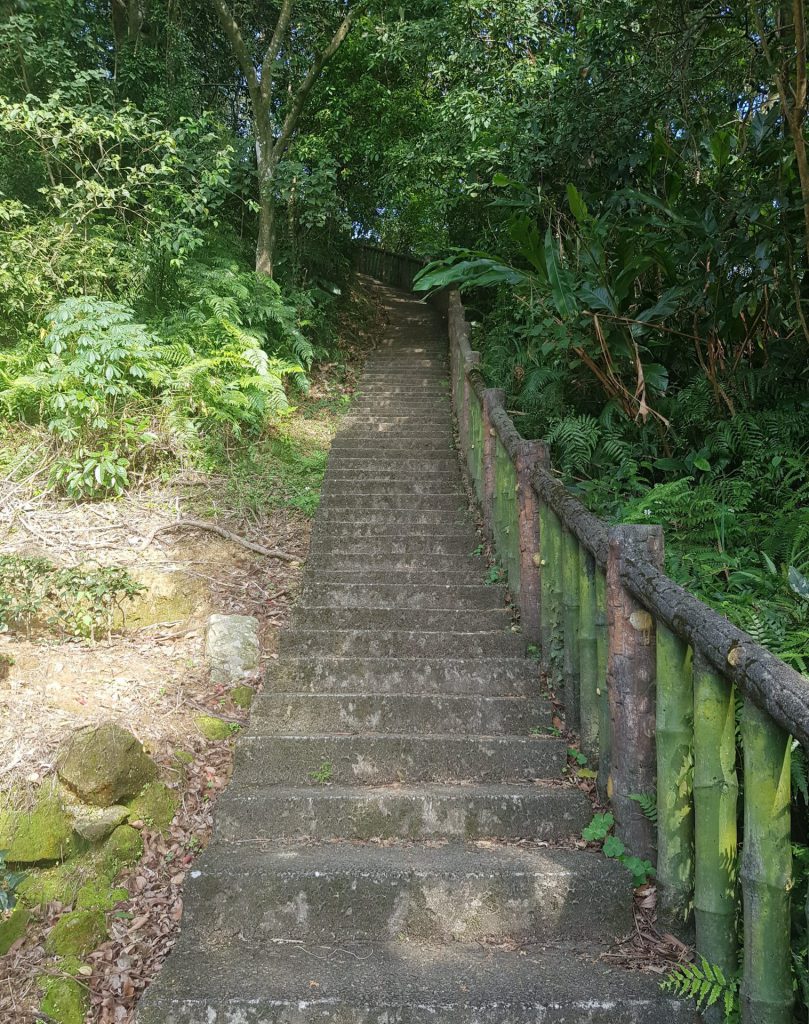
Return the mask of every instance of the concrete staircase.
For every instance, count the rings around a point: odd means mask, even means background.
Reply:
[[[583,793],[562,783],[566,744],[548,733],[549,709],[537,692],[537,667],[512,624],[502,588],[488,584],[453,445],[444,338],[435,312],[400,293],[385,289],[390,326],[383,343],[368,359],[360,396],[333,447],[302,592],[263,693],[256,701],[249,732],[239,741],[233,782],[218,804],[216,838],[197,863],[199,875],[188,884],[180,941],[139,1009],[138,1024],[423,1024],[574,1024],[642,1024],[692,1019],[684,1007],[660,996],[655,978],[606,968],[597,958],[607,944],[633,927],[627,872],[593,852],[572,849],[569,840],[588,822],[592,811]]]

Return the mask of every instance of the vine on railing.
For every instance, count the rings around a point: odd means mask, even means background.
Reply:
[[[584,752],[598,764],[599,789],[612,803],[618,834],[633,854],[656,860],[661,915],[673,929],[693,926],[698,953],[730,979],[738,972],[737,921],[743,919],[743,963],[740,990],[741,1013],[744,1024],[791,1024],[794,1003],[790,948],[792,868],[790,797],[791,736],[809,751],[809,686],[806,679],[667,577],[663,571],[663,532],[659,526],[610,526],[589,512],[552,474],[546,445],[521,438],[503,405],[503,392],[485,387],[458,292],[435,297],[448,317],[452,397],[463,460],[520,614],[526,639],[539,645],[544,673],[564,701],[568,724],[580,732]],[[365,270],[387,282],[408,289],[420,263],[371,250],[360,257]],[[739,863],[736,701],[741,703],[739,734],[743,771],[742,855]],[[657,791],[657,822],[645,815],[636,797]]]

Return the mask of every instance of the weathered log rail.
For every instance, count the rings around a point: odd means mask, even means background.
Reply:
[[[552,473],[546,445],[523,439],[504,408],[502,391],[486,388],[458,292],[433,297],[447,315],[452,397],[462,457],[529,641],[537,644],[547,681],[563,699],[568,724],[579,731],[584,752],[598,765],[599,786],[612,805],[618,833],[633,853],[656,859],[660,910],[669,927],[689,933],[693,923],[697,951],[731,977],[737,973],[740,924],[743,948],[741,999],[743,1024],[791,1024],[794,1004],[790,945],[791,915],[807,909],[791,906],[792,872],[790,801],[790,760],[793,737],[809,752],[809,682],[663,573],[663,531],[658,526],[610,526],[588,511]],[[359,256],[360,268],[386,282],[408,289],[421,263],[369,248]],[[739,816],[736,695],[743,703],[739,728],[745,798]],[[633,797],[657,791],[657,823],[651,822]]]

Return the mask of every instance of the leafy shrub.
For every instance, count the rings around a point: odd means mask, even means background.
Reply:
[[[111,634],[117,612],[123,619],[125,602],[145,589],[121,567],[58,567],[45,558],[6,555],[0,557],[0,630],[21,629],[30,634],[34,626],[40,623],[61,634],[95,639],[99,632]]]

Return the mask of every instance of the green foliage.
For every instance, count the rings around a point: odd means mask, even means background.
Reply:
[[[315,783],[323,785],[330,783],[333,777],[333,764],[324,761],[317,769],[309,772],[309,778]]]
[[[693,999],[699,1012],[718,1004],[721,1007],[725,1024],[736,1024],[739,1018],[738,978],[726,978],[721,968],[708,962],[701,957],[699,963],[684,964],[673,969],[661,984],[661,988],[682,998]]]
[[[616,836],[611,833],[615,823],[614,816],[609,812],[596,814],[589,825],[582,830],[582,836],[587,842],[602,843],[602,852],[606,857],[617,860],[631,873],[633,886],[637,887],[643,885],[655,875],[654,867],[649,861],[630,854],[627,850],[625,844]]]
[[[100,632],[110,634],[119,615],[123,622],[126,601],[144,590],[124,569],[114,566],[90,568],[76,567],[56,567],[46,559],[12,555],[0,556],[0,631],[23,629],[29,635],[34,627],[40,624],[61,634],[95,639]]]
[[[628,799],[638,803],[646,818],[653,823],[657,823],[658,818],[657,803],[657,798],[655,793],[650,794],[630,794]]]
[[[25,877],[25,873],[8,870],[6,860],[8,851],[0,849],[0,915],[13,909],[16,903],[16,889]]]

